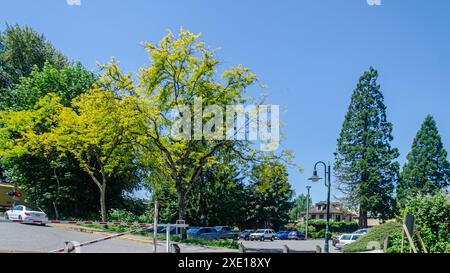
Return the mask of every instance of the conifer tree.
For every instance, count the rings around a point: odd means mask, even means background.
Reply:
[[[367,215],[387,219],[391,217],[395,206],[393,197],[394,185],[398,177],[398,163],[394,161],[398,156],[398,150],[391,147],[390,143],[393,139],[392,132],[393,125],[387,121],[386,108],[383,95],[377,82],[378,76],[378,71],[371,67],[360,79],[353,93],[350,105],[344,121],[337,147],[334,170],[339,190],[346,194],[346,200],[348,204],[359,208],[359,226],[367,227]]]
[[[405,199],[408,195],[414,195],[418,193],[428,194],[434,193],[449,186],[450,172],[450,165],[447,159],[447,152],[444,148],[435,120],[431,115],[428,115],[422,125],[413,142],[411,150],[407,157],[407,163],[404,165],[397,191],[397,195],[398,201],[402,204]]]

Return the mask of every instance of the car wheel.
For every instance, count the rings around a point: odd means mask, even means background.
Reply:
[[[250,241],[253,241],[253,238],[250,238]]]
[[[9,217],[7,213],[5,213],[5,220],[9,220]]]
[[[271,241],[274,241],[276,239],[273,237],[271,237]]]
[[[22,216],[20,215],[19,214],[18,220],[22,220]]]
[[[263,236],[259,239],[262,241],[266,240],[265,239],[265,237]]]

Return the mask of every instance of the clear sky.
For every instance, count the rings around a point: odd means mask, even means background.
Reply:
[[[45,35],[55,46],[72,59],[79,60],[89,69],[95,69],[97,61],[104,63],[114,55],[126,71],[134,71],[148,60],[140,41],[157,41],[165,35],[167,28],[177,32],[182,26],[193,32],[201,32],[206,42],[213,48],[222,48],[218,54],[224,69],[240,64],[251,68],[267,86],[268,102],[279,105],[287,111],[281,115],[286,136],[283,147],[295,151],[297,164],[305,169],[303,174],[294,169],[290,170],[290,181],[298,193],[304,193],[315,162],[319,160],[332,161],[336,143],[352,91],[360,75],[372,65],[381,72],[379,79],[388,109],[388,118],[394,125],[394,146],[399,148],[401,153],[399,160],[403,164],[414,137],[426,115],[431,114],[435,117],[446,149],[450,150],[450,45],[450,0],[381,0],[381,6],[369,6],[365,0],[286,0],[282,1],[246,0],[242,1],[186,0],[155,1],[141,0],[122,1],[116,0],[81,0],[81,5],[70,5],[64,0],[0,0],[0,29],[7,23],[27,24]],[[323,184],[315,184],[312,190],[313,201],[325,200],[326,192]],[[68,0],[75,3],[80,0]]]

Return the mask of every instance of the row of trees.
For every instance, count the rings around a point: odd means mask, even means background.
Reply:
[[[334,170],[335,175],[339,183],[339,189],[346,194],[345,199],[349,205],[359,208],[359,226],[367,227],[367,216],[378,217],[385,220],[390,218],[403,207],[407,198],[419,194],[432,194],[449,187],[450,167],[444,147],[435,122],[432,116],[428,115],[413,142],[411,150],[407,156],[407,162],[400,173],[399,163],[395,160],[399,157],[399,151],[391,146],[393,125],[387,119],[386,108],[380,86],[377,82],[378,73],[374,68],[370,68],[360,79],[353,93],[348,111],[338,141]]]
[[[0,106],[0,154],[3,180],[21,186],[33,202],[46,208],[53,207],[56,217],[93,217],[100,209],[102,220],[106,220],[109,207],[131,209],[142,208],[127,196],[134,190],[144,187],[150,188],[153,200],[160,200],[162,214],[167,220],[186,219],[192,223],[228,223],[242,226],[251,222],[271,226],[280,224],[286,220],[291,203],[292,191],[288,182],[286,167],[292,156],[288,153],[263,153],[254,149],[252,143],[245,141],[198,139],[176,139],[167,133],[175,122],[168,115],[181,104],[194,109],[195,98],[203,98],[204,104],[221,106],[251,103],[251,99],[244,96],[246,89],[259,81],[246,67],[238,66],[226,71],[219,77],[217,73],[219,62],[198,36],[182,29],[177,37],[170,33],[157,44],[145,44],[150,57],[150,64],[141,68],[137,74],[125,74],[114,61],[102,67],[102,75],[94,75],[78,63],[70,62],[43,37],[27,27],[9,26],[0,36],[1,91]],[[203,117],[203,124],[212,117]]]

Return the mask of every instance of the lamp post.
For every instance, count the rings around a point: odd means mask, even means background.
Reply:
[[[305,234],[305,239],[308,239],[308,228],[309,212],[310,192],[311,186],[306,186],[307,190],[307,202],[306,219],[306,223],[305,227],[306,225]]]
[[[329,238],[330,206],[330,201],[331,179],[331,167],[329,163],[327,167],[327,164],[321,161],[320,161],[315,164],[314,169],[313,176],[308,179],[313,182],[317,182],[322,178],[318,176],[317,171],[317,166],[321,163],[324,167],[324,178],[325,186],[326,186],[328,190],[327,195],[327,206],[326,210],[327,214],[326,219],[326,227],[325,240],[324,251],[325,253],[329,253]]]

